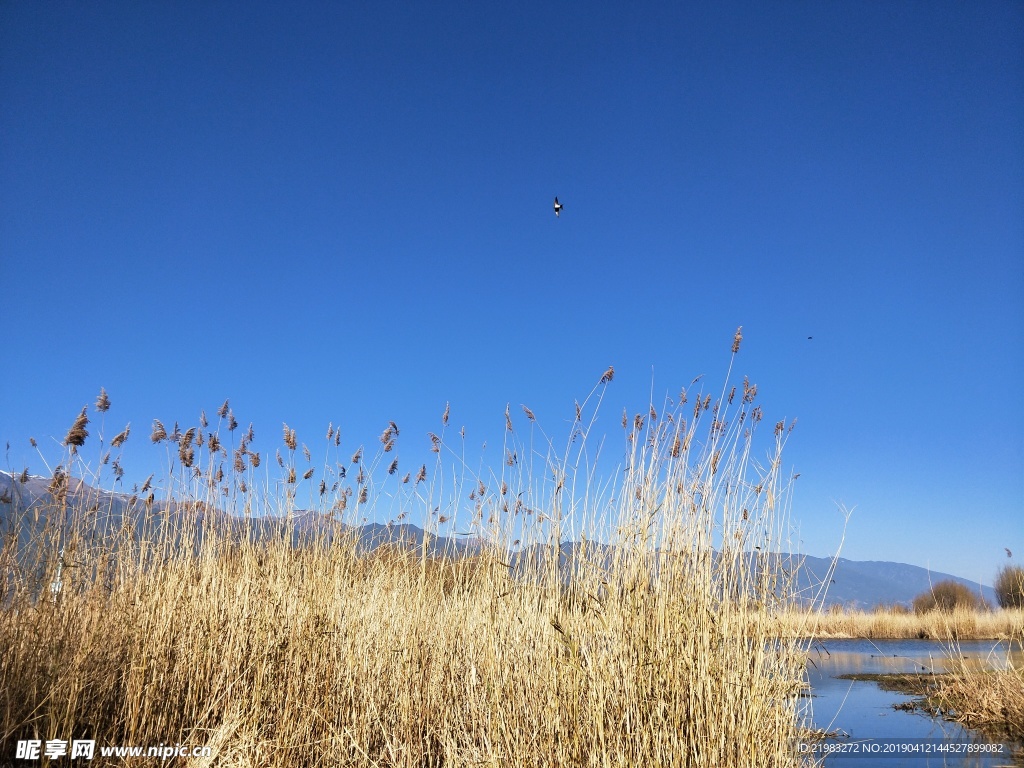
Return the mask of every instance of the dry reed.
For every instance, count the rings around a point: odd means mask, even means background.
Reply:
[[[394,766],[787,766],[801,763],[793,744],[802,732],[805,640],[780,636],[774,614],[788,605],[787,581],[767,551],[780,545],[788,511],[780,457],[786,435],[777,432],[763,467],[753,455],[752,395],[735,406],[719,401],[705,437],[695,437],[709,394],[688,424],[670,402],[658,420],[652,404],[645,439],[628,441],[624,479],[616,486],[600,485],[589,473],[588,434],[577,428],[561,453],[516,442],[507,408],[505,456],[531,458],[503,462],[490,477],[472,477],[472,506],[458,510],[459,487],[442,499],[441,472],[390,481],[400,521],[413,511],[435,526],[468,517],[475,534],[475,555],[457,561],[429,552],[427,544],[365,549],[341,515],[353,493],[340,460],[319,484],[320,509],[298,510],[295,466],[281,464],[286,481],[256,492],[258,455],[224,468],[217,434],[189,430],[180,435],[167,480],[173,499],[117,512],[109,495],[55,475],[60,492],[29,508],[12,503],[15,520],[0,552],[4,611],[0,616],[0,690],[7,692],[0,722],[0,755],[11,756],[15,739],[92,738],[100,745],[182,743],[214,746],[215,764],[228,766],[365,765]],[[354,521],[375,511],[368,490],[389,481],[361,469]],[[575,414],[598,408],[614,372],[610,367]],[[58,550],[67,554],[61,589],[45,600]],[[555,554],[572,535],[581,539],[567,565]],[[259,540],[239,533],[239,519],[262,526]],[[295,432],[284,425],[284,443],[295,452]],[[167,438],[162,423],[154,421],[153,442]]]
[[[951,650],[951,673],[936,677],[935,686],[928,699],[929,704],[970,728],[980,730],[991,738],[1010,740],[1024,745],[1024,666],[1009,657],[1005,665],[994,670],[970,663],[956,652],[955,645]],[[1018,630],[1012,638],[1018,648],[1024,646],[1024,631]]]
[[[1024,631],[1024,610],[1012,609],[989,611],[958,609],[950,612],[934,611],[918,614],[908,611],[878,610],[868,611],[837,608],[833,610],[790,611],[778,617],[780,634],[822,638],[919,639],[928,639],[942,641],[980,639],[1010,639]]]

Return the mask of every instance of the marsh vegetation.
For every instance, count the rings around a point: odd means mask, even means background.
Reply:
[[[900,607],[882,607],[871,610],[848,609],[838,606],[828,610],[816,610],[794,609],[778,615],[779,632],[783,634],[796,634],[808,637],[826,638],[914,639],[948,642],[977,639],[1007,640],[1019,637],[1024,633],[1024,611],[1017,609],[988,610],[959,608],[948,611],[930,611],[919,613]]]
[[[254,450],[253,428],[243,433],[228,403],[186,430],[154,422],[150,440],[169,449],[165,499],[157,499],[151,478],[134,488],[128,507],[115,509],[116,495],[92,490],[120,480],[127,427],[112,439],[94,435],[85,409],[67,432],[65,456],[47,479],[48,490],[29,504],[6,498],[11,517],[0,556],[5,604],[0,619],[0,687],[6,694],[0,729],[6,755],[15,739],[90,738],[101,744],[211,744],[216,765],[785,766],[800,762],[793,745],[805,725],[805,638],[779,634],[776,617],[789,603],[792,564],[768,555],[786,541],[789,485],[780,456],[792,425],[770,426],[763,454],[754,445],[763,416],[755,385],[747,380],[710,394],[695,386],[621,420],[626,445],[619,481],[604,485],[594,476],[592,427],[614,370],[609,368],[576,411],[569,434],[561,446],[544,436],[528,407],[516,418],[506,409],[503,463],[482,474],[468,474],[461,449],[451,450],[448,408],[425,443],[438,462],[398,467],[399,426],[388,422],[374,451],[343,445],[333,425],[327,432],[328,459],[319,464],[286,424],[280,448],[262,455]],[[426,535],[418,545],[363,548],[354,525],[368,518],[400,526],[409,518],[425,521]],[[466,532],[472,555],[456,560],[431,548],[439,532]],[[567,569],[560,548],[570,535],[582,542]],[[100,445],[93,465],[81,458],[88,438]],[[11,485],[13,497],[29,485],[27,471]],[[104,391],[95,408],[105,415],[111,404]]]

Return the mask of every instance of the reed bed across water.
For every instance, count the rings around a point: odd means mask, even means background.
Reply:
[[[933,611],[917,614],[911,611],[873,610],[788,610],[777,617],[780,634],[820,638],[925,639],[943,642],[978,639],[1008,640],[1020,636],[1024,629],[1024,609],[972,610],[958,609],[951,611]]]

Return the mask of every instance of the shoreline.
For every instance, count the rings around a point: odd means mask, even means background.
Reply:
[[[899,693],[913,698],[894,706],[898,709],[918,712],[959,724],[991,740],[1015,744],[1017,761],[1024,752],[1024,708],[1019,697],[1012,699],[1000,694],[1000,689],[1012,688],[1024,695],[1024,674],[1019,670],[969,670],[964,666],[961,670],[941,673],[853,673],[838,675],[837,679],[875,683],[883,690]],[[996,706],[989,705],[995,696]]]

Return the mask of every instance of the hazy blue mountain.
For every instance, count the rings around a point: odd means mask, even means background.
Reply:
[[[187,523],[196,530],[195,543],[200,544],[207,530],[228,531],[240,540],[257,542],[286,537],[297,547],[312,541],[331,543],[336,536],[356,536],[358,550],[366,552],[386,544],[417,549],[424,548],[429,556],[451,555],[456,557],[480,551],[480,541],[470,537],[445,537],[428,534],[415,525],[403,524],[351,526],[339,522],[329,515],[307,510],[296,510],[289,519],[278,517],[237,517],[204,503],[171,503],[157,498],[147,504],[146,494],[113,493],[94,488],[77,479],[69,479],[65,505],[56,505],[50,492],[51,478],[28,476],[23,483],[20,476],[0,471],[0,537],[15,535],[23,546],[33,537],[47,536],[52,540],[60,540],[55,534],[74,515],[84,520],[97,538],[111,537],[128,525],[134,532],[167,523],[170,531]]]
[[[909,606],[914,597],[928,590],[932,585],[945,580],[953,580],[963,584],[994,606],[997,604],[994,591],[991,587],[968,579],[907,564],[887,561],[855,561],[839,557],[828,590],[826,604],[848,604],[863,608],[870,608],[880,603],[900,603]],[[803,563],[801,587],[807,588],[813,583],[820,583],[831,565],[831,559],[806,556]]]
[[[471,537],[428,535],[422,528],[409,524],[370,524],[354,527],[339,523],[326,514],[298,510],[287,523],[283,518],[239,518],[202,504],[169,504],[158,499],[147,505],[144,497],[98,490],[72,477],[67,488],[67,509],[86,510],[92,528],[100,539],[122,530],[127,523],[134,531],[167,521],[171,530],[187,520],[198,532],[197,541],[202,542],[203,533],[213,524],[221,531],[228,530],[241,540],[262,541],[287,535],[290,528],[292,545],[300,546],[312,540],[329,542],[336,536],[357,536],[359,551],[367,552],[385,544],[419,550],[424,547],[430,556],[448,555],[458,557],[482,551],[483,543]],[[950,579],[963,583],[995,606],[995,596],[992,588],[967,579],[902,563],[879,561],[855,561],[839,557],[829,580],[825,605],[841,604],[868,609],[880,603],[909,605],[913,599],[939,581]],[[21,483],[21,477],[0,471],[0,537],[16,536],[22,545],[48,529],[59,527],[60,512],[49,494],[50,478],[31,476]],[[798,593],[805,599],[816,598],[833,565],[831,558],[780,556],[781,560],[803,560],[797,582]],[[510,554],[510,568],[519,575],[546,566],[548,548],[536,545]],[[581,542],[565,542],[560,546],[559,567],[564,579],[577,568]],[[588,543],[591,561],[609,565],[616,551],[610,545]]]
[[[838,557],[830,577],[833,559],[784,554],[771,556],[769,561],[791,569],[793,564],[800,563],[794,588],[799,600],[809,603],[818,603],[828,580],[823,603],[826,607],[837,604],[863,609],[870,609],[882,603],[910,606],[914,598],[940,581],[951,580],[964,584],[976,594],[980,594],[990,605],[997,605],[994,590],[989,586],[964,578],[903,563],[880,561],[854,561]],[[522,573],[544,568],[548,562],[546,547],[535,546],[512,555],[512,565],[515,570]],[[580,543],[567,541],[560,547],[559,566],[564,580],[574,571]],[[614,547],[588,542],[591,562],[610,564],[614,556]]]

